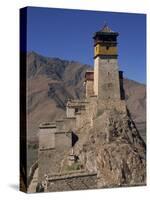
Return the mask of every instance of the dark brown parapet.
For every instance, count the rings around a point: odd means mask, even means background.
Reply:
[[[85,81],[89,80],[94,81],[94,71],[86,71],[85,76]]]

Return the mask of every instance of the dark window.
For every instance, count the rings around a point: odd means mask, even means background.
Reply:
[[[77,108],[75,108],[75,113],[77,113],[79,109]]]
[[[112,88],[113,84],[112,86],[112,83],[108,83],[108,88]]]

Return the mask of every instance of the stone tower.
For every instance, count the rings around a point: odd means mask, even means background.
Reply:
[[[120,82],[118,67],[118,63],[117,40],[117,36],[120,35],[116,32],[113,32],[106,24],[101,30],[95,33],[93,37],[94,41],[94,93],[98,98],[103,100],[110,99],[118,100],[121,99]]]

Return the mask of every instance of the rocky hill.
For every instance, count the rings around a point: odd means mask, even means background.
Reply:
[[[67,99],[73,98],[78,99],[84,97],[84,93],[85,89],[83,85],[85,72],[87,69],[92,68],[91,66],[82,64],[74,61],[70,61],[62,60],[58,58],[50,58],[39,55],[35,52],[31,52],[27,54],[27,67],[28,89],[27,95],[28,101],[27,107],[28,113],[28,141],[37,141],[37,136],[38,126],[41,122],[46,121],[52,121],[61,117],[65,116],[65,106]],[[142,136],[145,138],[146,126],[146,90],[145,85],[139,83],[128,79],[124,79],[124,85],[126,96],[127,104],[130,111],[131,115],[137,126]]]
[[[116,110],[104,110],[98,115],[93,119],[93,125],[89,122],[83,122],[82,126],[77,130],[77,134],[79,139],[73,147],[73,154],[76,158],[72,165],[69,165],[68,156],[64,156],[64,158],[61,163],[61,172],[68,172],[68,169],[73,169],[77,171],[79,169],[84,169],[84,170],[92,173],[97,172],[97,188],[110,187],[116,187],[142,185],[146,184],[146,147],[139,133],[136,128],[134,123],[128,114],[124,112],[121,113]]]

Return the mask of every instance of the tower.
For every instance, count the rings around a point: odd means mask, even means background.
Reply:
[[[101,30],[95,33],[93,37],[94,41],[94,94],[100,99],[106,100],[107,99],[113,99],[117,100],[121,99],[120,88],[120,83],[118,67],[118,63],[117,40],[117,36],[120,35],[116,32],[113,32],[106,24]]]

